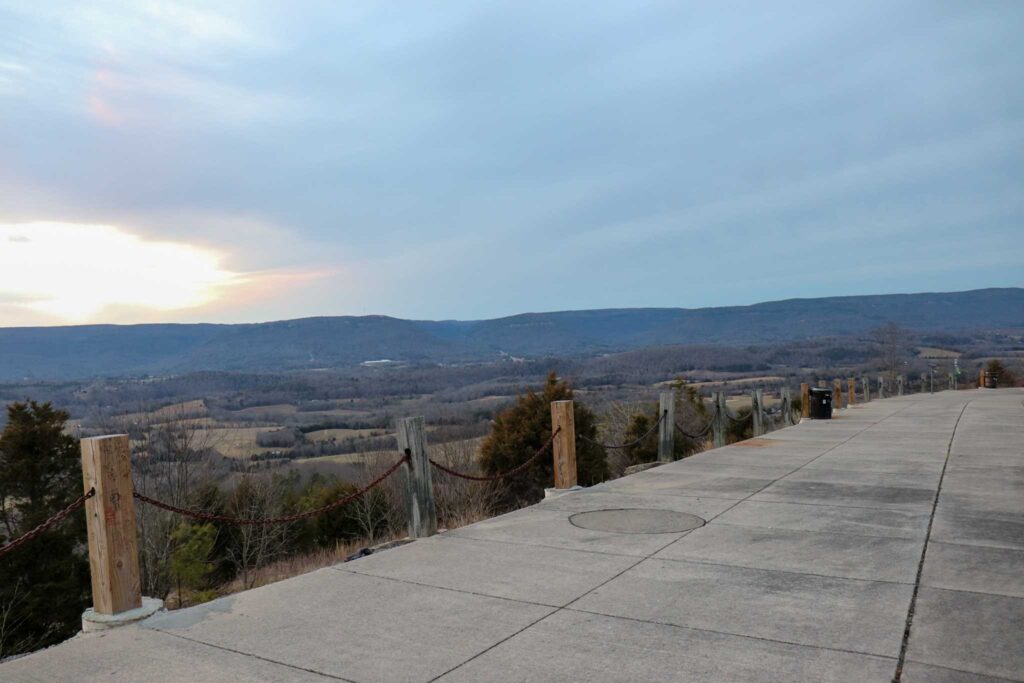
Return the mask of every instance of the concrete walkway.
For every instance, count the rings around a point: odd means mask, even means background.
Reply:
[[[138,626],[85,636],[0,666],[0,681],[21,681],[448,681],[891,681],[903,657],[902,681],[1024,681],[1024,390],[973,390],[877,401],[839,413],[837,420],[806,423],[372,556],[181,611],[161,613]],[[568,518],[579,511],[628,508],[671,510],[699,516],[708,524],[688,533],[620,533],[579,529]]]

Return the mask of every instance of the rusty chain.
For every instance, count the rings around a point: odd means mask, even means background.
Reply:
[[[726,416],[729,421],[735,424],[742,424],[750,420],[753,416],[753,412],[751,411],[741,418],[735,418],[728,414]]]
[[[242,526],[259,526],[290,523],[319,515],[342,506],[359,498],[393,474],[401,465],[410,461],[410,456],[406,454],[378,477],[360,489],[342,498],[315,509],[282,517],[245,519],[226,515],[204,512],[176,506],[151,498],[137,492],[133,492],[133,497],[143,502],[164,510],[207,522],[217,522]]]
[[[555,438],[561,431],[561,427],[558,427],[552,434],[548,441],[544,444],[529,458],[518,466],[505,472],[494,475],[480,476],[463,473],[445,466],[438,462],[432,459],[428,459],[431,465],[440,470],[450,475],[467,480],[484,482],[495,481],[514,476],[524,471],[534,463],[553,443]]]
[[[0,557],[33,539],[59,523],[75,511],[84,505],[85,501],[95,496],[95,488],[91,488],[88,492],[84,494],[66,507],[53,515],[45,521],[16,539],[0,547]]]
[[[695,440],[699,439],[706,435],[710,431],[714,424],[715,419],[715,415],[713,415],[706,425],[696,434],[692,434],[683,429],[677,422],[674,427],[684,436],[690,439]]]
[[[641,436],[634,440],[620,445],[605,444],[589,438],[583,435],[576,435],[580,440],[606,449],[623,449],[633,447],[641,443],[656,431],[667,416],[668,411],[666,410],[651,428]]]

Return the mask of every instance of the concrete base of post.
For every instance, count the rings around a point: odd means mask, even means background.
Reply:
[[[545,488],[545,494],[544,496],[545,500],[557,498],[567,493],[582,490],[582,486],[577,485],[572,487],[563,489],[557,488]]]
[[[163,609],[164,605],[163,601],[156,598],[142,597],[142,606],[137,608],[110,615],[97,613],[93,608],[87,609],[82,616],[82,631],[88,633],[106,630],[140,621]]]

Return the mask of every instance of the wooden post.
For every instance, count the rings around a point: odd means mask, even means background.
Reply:
[[[85,505],[94,612],[105,615],[112,615],[142,607],[142,602],[131,469],[130,443],[128,435],[114,435],[81,439],[81,444],[84,491],[95,489],[95,495],[86,501]]]
[[[409,536],[413,538],[429,537],[437,533],[437,521],[430,466],[428,456],[423,416],[408,418],[399,418],[396,427],[397,439],[399,449],[410,456],[410,460],[402,468],[404,474],[403,481],[407,503]]]
[[[781,407],[784,424],[788,426],[793,424],[791,406],[791,396],[789,387],[782,387],[780,394],[780,398],[782,405]]]
[[[902,374],[897,376],[897,391],[899,396],[904,396],[904,378]]]
[[[803,418],[809,418],[810,410],[810,402],[809,385],[806,383],[801,383],[801,413]]]
[[[862,374],[861,381],[861,385],[863,396],[863,402],[866,403],[870,402],[870,390],[869,383],[866,377]]]
[[[752,400],[752,433],[755,438],[764,434],[763,392],[762,389],[754,389],[751,394]]]
[[[843,406],[842,400],[843,396],[842,383],[840,379],[834,379],[833,384],[833,410],[840,410]]]
[[[561,428],[554,440],[553,447],[553,458],[554,488],[559,489],[571,488],[577,485],[577,470],[575,445],[574,409],[572,400],[563,400],[551,402],[552,433]]]
[[[659,395],[659,417],[661,421],[659,427],[658,458],[660,462],[672,462],[674,458],[674,436],[675,430],[674,426],[675,420],[674,414],[675,396],[674,391],[662,391]]]
[[[884,376],[880,375],[878,378],[878,396],[880,399],[885,397],[885,387]]]
[[[856,383],[855,379],[851,377],[852,378],[847,378],[847,407],[851,407],[856,404]]]
[[[978,388],[985,388],[985,371],[983,366],[979,373],[979,379]]]
[[[724,446],[726,441],[726,431],[727,409],[724,391],[713,392],[713,400],[715,407],[713,429],[714,447],[719,448]]]

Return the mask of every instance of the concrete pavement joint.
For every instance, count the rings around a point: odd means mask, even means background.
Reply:
[[[373,578],[382,580],[452,592],[476,596],[541,607],[557,609],[560,605],[523,600],[473,591],[459,589],[392,577],[385,576],[343,568],[337,565],[329,567],[337,571]]]
[[[859,506],[836,503],[817,503],[789,501],[759,500],[754,502],[761,504],[788,505],[799,505],[817,507],[840,508],[849,509],[879,511],[880,512],[914,512],[911,510],[904,510],[864,506]],[[737,501],[739,502],[745,502],[745,500]]]
[[[673,540],[658,548],[648,555],[640,558],[632,564],[563,606],[555,609],[550,613],[538,619],[512,634],[473,656],[432,679],[429,683],[440,679],[476,659],[543,621],[564,610],[570,609],[569,606],[616,579],[669,546],[678,539]],[[684,536],[692,532],[692,530],[683,534]]]
[[[902,678],[902,671],[904,666],[915,609],[920,587],[929,542],[943,483],[958,425],[973,399],[969,399],[964,405],[954,425],[947,448],[946,456],[935,494],[916,576],[913,592],[908,610],[899,657],[893,679],[893,683],[900,683]]]
[[[196,644],[202,645],[215,649],[256,659],[284,667],[306,672],[324,677],[329,679],[341,681],[345,683],[361,683],[357,681],[316,670],[307,668],[261,656],[256,654],[226,647],[187,637],[183,635],[148,626],[144,626],[144,628]]]
[[[891,539],[916,540],[905,536],[892,536],[876,534],[863,534],[845,531],[829,531],[775,527],[770,527],[747,524],[738,524],[734,523],[717,521],[713,524],[717,527],[730,527],[744,529],[759,529],[790,532],[804,534],[815,534],[825,536],[845,536],[880,539]],[[873,508],[860,508],[863,509],[876,510]],[[710,523],[705,525],[710,527]]]
[[[634,554],[606,552],[608,551],[587,550],[574,547],[569,547],[543,543],[533,543],[517,540],[510,540],[502,538],[498,542],[493,538],[483,538],[460,534],[452,537],[480,542],[496,542],[513,545],[528,547],[546,548],[556,550],[570,550],[574,552],[586,553],[606,556],[617,557],[636,558],[641,556]],[[674,535],[681,533],[687,534],[691,532],[668,532]]]
[[[638,623],[646,623],[697,632],[703,632],[740,638],[763,642],[793,646],[804,648],[865,656],[886,660],[895,661],[896,657],[889,657],[879,654],[839,648],[828,647],[797,642],[763,637],[747,634],[681,625],[657,620],[643,619],[576,608],[566,607],[567,611],[630,621]]]
[[[706,520],[707,524],[746,501],[778,482],[795,473],[855,438],[872,427],[914,405],[915,404],[911,403],[904,407],[887,415],[880,420],[872,423],[840,442],[830,447],[807,462],[797,467],[783,475],[771,481],[756,491],[739,500],[733,505]]]
[[[811,572],[761,567],[750,565],[740,565],[691,559],[663,557],[652,557],[653,560],[688,564],[723,567],[737,569],[745,569],[784,574],[790,574],[804,576],[810,576],[827,579],[839,579],[845,581],[853,581],[865,583],[876,583],[909,586],[914,584],[909,581],[897,581],[878,579],[869,579],[832,574],[822,574]]]

